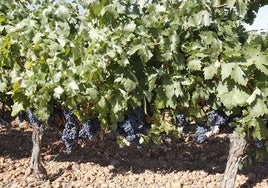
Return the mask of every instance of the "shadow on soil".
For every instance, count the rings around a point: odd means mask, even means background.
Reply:
[[[31,131],[17,130],[13,129],[1,128],[0,135],[0,157],[9,157],[14,160],[25,158],[27,158],[32,155],[31,154],[32,145],[31,138]]]
[[[124,173],[130,170],[134,173],[140,174],[146,170],[159,171],[162,173],[166,173],[182,171],[204,170],[210,174],[224,173],[229,147],[229,140],[227,136],[217,137],[212,137],[205,143],[201,144],[197,144],[193,135],[189,135],[183,139],[175,141],[166,140],[163,144],[158,145],[150,144],[146,144],[140,150],[133,146],[121,148],[117,145],[113,136],[108,134],[103,140],[97,139],[92,142],[86,144],[83,148],[79,147],[75,147],[71,155],[66,155],[64,145],[61,140],[61,131],[57,129],[48,129],[43,136],[42,156],[48,155],[55,156],[53,160],[60,162],[64,161],[82,163],[92,162],[104,166],[113,165],[114,167],[113,173]],[[0,157],[9,157],[15,160],[25,158],[30,158],[32,146],[31,139],[31,129],[17,129],[11,128],[4,131],[2,127],[0,130]],[[256,175],[256,179],[251,179],[240,187],[251,187],[264,179],[268,179],[268,173],[267,169],[268,165],[268,160],[262,163],[259,163],[252,167],[239,172],[246,175],[253,173]]]

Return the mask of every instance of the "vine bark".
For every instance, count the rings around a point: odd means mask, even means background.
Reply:
[[[33,130],[32,137],[33,147],[32,154],[30,162],[30,166],[27,169],[25,173],[26,176],[28,176],[33,173],[38,180],[45,180],[47,177],[47,172],[46,170],[42,164],[41,156],[40,155],[41,147],[41,143],[43,134],[39,129],[38,127],[34,126],[32,126]]]
[[[238,170],[239,165],[242,161],[245,150],[247,145],[247,141],[244,139],[240,137],[235,133],[233,133],[229,135],[230,141],[230,146],[229,155],[225,170],[222,182],[220,187],[223,188],[234,188]]]

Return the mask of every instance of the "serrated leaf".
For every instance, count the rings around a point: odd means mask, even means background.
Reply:
[[[218,7],[216,6],[220,5],[221,0],[212,0],[211,3],[212,8],[213,7]]]
[[[151,74],[152,75],[149,75],[148,79],[149,89],[150,93],[155,87],[155,85],[157,78],[157,74]]]
[[[128,78],[124,79],[123,79],[121,83],[122,83],[124,87],[127,92],[130,92],[136,88],[137,84],[137,83],[132,80]]]
[[[201,66],[202,62],[198,59],[194,59],[196,60],[192,60],[188,62],[188,66],[189,70],[201,70],[202,64]]]
[[[260,140],[267,138],[268,134],[268,130],[266,126],[265,125],[265,124],[262,119],[254,119],[256,118],[252,119],[252,121],[250,121],[250,126],[253,126],[254,127],[252,136],[255,138],[258,138]]]
[[[241,15],[245,15],[247,11],[247,1],[243,0],[236,0],[236,8],[239,14]]]
[[[254,46],[246,47],[244,50],[244,52],[246,56],[247,62],[247,66],[255,65],[257,69],[267,75],[268,75],[268,59],[266,55],[261,52],[261,45],[260,47],[258,43],[258,46]]]
[[[158,4],[156,4],[155,7],[156,14],[157,13],[165,12],[166,10],[165,6]]]
[[[36,115],[38,118],[39,119],[42,121],[44,121],[49,118],[49,116],[48,112],[49,112],[47,108],[45,107],[41,108],[37,108],[35,111]]]
[[[65,47],[66,44],[68,40],[67,39],[62,37],[58,37],[57,40],[61,46],[61,47]]]
[[[209,65],[211,66],[206,67],[203,69],[204,73],[204,76],[205,80],[208,80],[213,78],[215,74],[216,76],[217,72],[217,68],[213,65]]]
[[[264,100],[260,98],[258,98],[257,97],[256,102],[253,103],[251,109],[249,111],[250,115],[248,116],[253,117],[258,117],[263,116],[263,115],[268,113],[268,109],[266,104]]]
[[[136,23],[135,25],[134,21],[131,22],[124,26],[124,30],[128,32],[134,32],[134,31],[136,27]]]
[[[235,87],[231,89],[228,88],[230,87],[226,84],[220,84],[217,88],[218,95],[217,93],[217,95],[222,103],[223,103],[223,105],[229,109],[231,109],[234,107],[236,107],[241,106],[241,107],[245,105],[247,100],[249,96],[247,93]]]
[[[174,93],[176,97],[183,96],[184,94],[181,87],[181,83],[179,82],[174,82],[174,89],[175,89]]]
[[[0,85],[0,92],[4,92],[6,88],[7,84],[5,82],[1,82]]]
[[[201,15],[197,14],[194,14],[189,18],[188,22],[189,26],[193,26],[194,27],[200,25],[201,21],[202,21],[199,16]]]
[[[167,97],[168,98],[172,98],[173,97],[175,93],[175,89],[173,84],[169,84],[171,85],[166,85],[165,89],[165,93]]]
[[[202,24],[205,26],[206,26],[210,25],[211,21],[210,18],[210,16],[209,12],[204,10],[205,11],[201,11],[199,14],[201,15],[199,15],[202,20]]]
[[[263,72],[266,75],[268,75],[268,58],[264,55],[260,53],[258,53],[254,55],[249,59],[248,60],[249,62],[253,62],[253,63],[259,71]]]
[[[258,88],[256,88],[252,94],[247,100],[247,103],[250,104],[255,100],[257,96],[261,95],[261,90]]]
[[[138,51],[139,50],[143,48],[143,46],[141,45],[136,45],[132,47],[127,53],[128,55],[132,55]]]
[[[114,98],[110,101],[112,108],[113,109],[111,109],[114,114],[116,114],[124,108],[123,99],[121,96],[116,96],[118,97]]]
[[[107,101],[104,96],[102,97],[101,98],[98,103],[99,107],[102,109],[106,109],[108,105],[107,106]]]
[[[57,86],[54,90],[54,97],[59,99],[64,91],[62,87],[61,86]]]
[[[59,18],[60,17],[64,19],[67,19],[70,15],[69,10],[64,6],[62,5],[61,4],[55,12],[55,16],[56,14]]]
[[[172,98],[168,98],[166,102],[166,105],[165,106],[169,108],[173,108],[174,109],[176,107],[177,103],[177,101],[175,97],[170,97]]]
[[[98,96],[98,91],[94,88],[87,88],[86,90],[86,94],[90,96],[90,98],[94,99],[93,100],[97,98]]]
[[[231,73],[231,77],[235,82],[244,86],[246,85],[248,81],[246,77],[245,79],[245,74],[241,68],[239,67],[241,66],[236,65],[233,69]]]
[[[14,116],[16,116],[19,112],[24,110],[23,103],[15,102],[12,107],[12,111],[11,115]]]
[[[222,80],[224,80],[230,76],[233,68],[235,67],[235,63],[221,63],[221,72]]]
[[[79,88],[77,84],[74,80],[72,80],[66,85],[68,86],[66,86],[68,90],[70,90],[74,92],[78,90],[79,90]]]
[[[226,3],[228,8],[233,8],[236,2],[236,0],[227,0]]]
[[[145,56],[147,60],[151,59],[153,56],[152,52],[150,50],[147,45],[145,46],[144,46],[140,49],[144,52],[143,53]]]
[[[147,0],[140,0],[136,3],[138,3],[140,7],[140,9],[144,9],[142,8],[147,4]]]

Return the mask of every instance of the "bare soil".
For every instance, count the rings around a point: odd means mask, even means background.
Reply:
[[[76,147],[70,156],[66,154],[64,145],[61,139],[61,130],[49,128],[43,136],[42,157],[49,176],[46,181],[36,181],[33,174],[27,177],[24,174],[26,169],[29,165],[32,147],[31,138],[32,129],[25,124],[18,125],[13,122],[9,128],[0,127],[0,187],[16,188],[27,187],[44,187],[49,188],[53,187],[57,188],[62,187],[66,188],[77,187],[81,188],[86,187],[99,187],[103,188],[108,187],[162,188],[167,187],[182,188],[201,188],[206,187],[210,188],[219,187],[224,171],[228,155],[229,145],[229,141],[227,135],[223,133],[211,138],[204,144],[197,144],[194,135],[189,133],[182,138],[176,141],[171,141],[166,138],[164,143],[159,145],[150,144],[144,145],[140,150],[133,146],[121,148],[116,144],[114,136],[109,134],[102,140],[98,138],[95,141],[88,143],[83,147]],[[249,168],[245,168],[238,173],[235,187],[250,187],[263,188],[268,187],[268,161],[264,161]]]

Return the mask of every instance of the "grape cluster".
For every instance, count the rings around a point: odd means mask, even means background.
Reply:
[[[184,114],[177,114],[176,117],[176,126],[181,130],[179,131],[183,132],[183,129],[186,124],[187,126],[188,120],[185,116]]]
[[[254,141],[254,145],[258,148],[262,148],[264,145],[264,140],[260,140],[257,138],[255,138]]]
[[[17,114],[17,118],[20,124],[21,123],[24,121],[25,117],[25,112],[20,112]]]
[[[197,137],[197,141],[198,143],[202,143],[206,140],[207,136],[206,134],[208,131],[208,129],[204,126],[206,125],[198,124],[197,127],[196,131]]]
[[[3,126],[8,127],[9,124],[8,123],[5,119],[6,119],[6,115],[4,110],[2,109],[0,109],[0,126]]]
[[[3,126],[8,127],[8,122],[7,122],[3,119],[0,117],[0,125],[5,125]]]
[[[72,151],[72,148],[74,144],[78,142],[78,125],[76,124],[74,116],[72,112],[68,110],[64,110],[64,116],[66,121],[64,129],[62,135],[62,140],[64,141],[66,148],[67,155],[68,153],[69,155]]]
[[[27,116],[29,121],[31,125],[31,126],[35,126],[38,127],[41,132],[45,131],[44,130],[44,127],[39,119],[34,115],[33,110],[34,109],[29,109],[27,112]]]
[[[209,112],[207,117],[208,125],[210,128],[212,132],[213,133],[215,134],[219,132],[220,126],[221,126],[225,125],[228,121],[228,117],[223,111],[213,110]]]
[[[268,127],[268,119],[264,119],[264,124],[266,127],[267,129]]]
[[[144,127],[146,119],[144,111],[142,107],[139,107],[131,112],[126,116],[124,121],[120,123],[117,129],[118,134],[125,137],[128,142],[134,142],[139,146],[140,146],[139,142],[140,136],[141,138],[143,131],[144,133]]]
[[[93,118],[93,119],[88,120],[84,123],[82,128],[79,132],[79,138],[92,140],[96,134],[100,131],[100,124],[98,119],[97,118]]]

